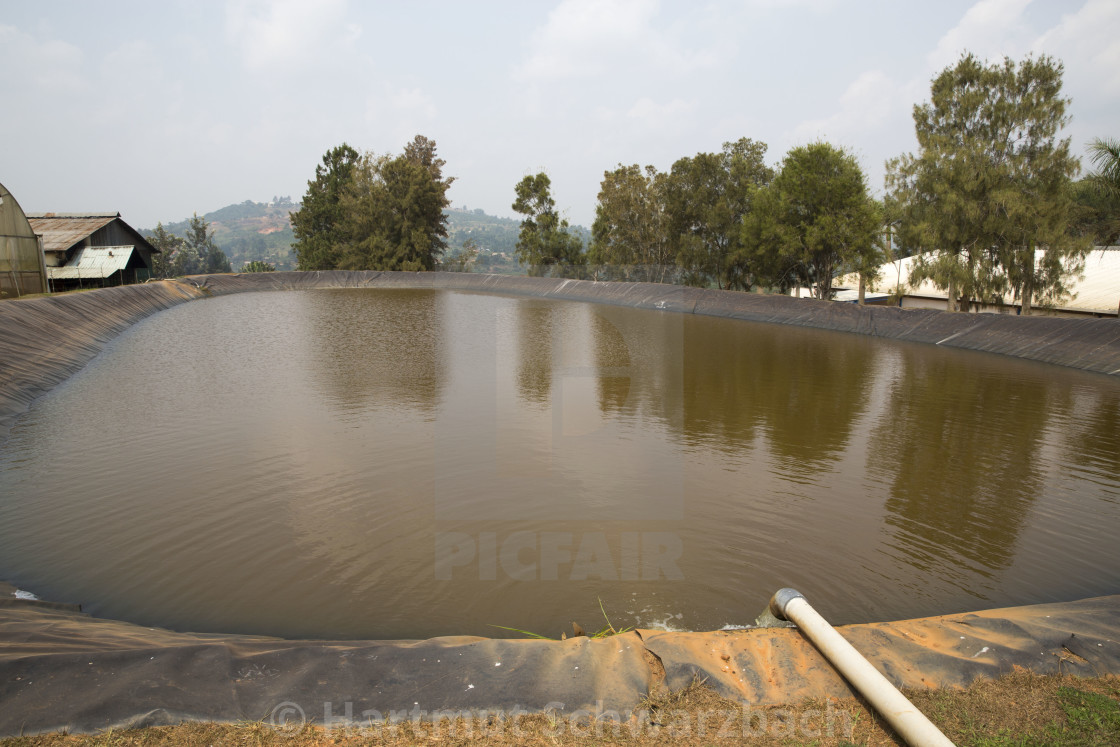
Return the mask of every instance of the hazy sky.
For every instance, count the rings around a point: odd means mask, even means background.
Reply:
[[[769,144],[768,160],[776,164],[789,148],[823,138],[858,155],[874,192],[882,191],[883,161],[915,147],[911,107],[928,98],[930,79],[968,50],[991,60],[1045,53],[1065,62],[1064,93],[1073,99],[1067,132],[1078,155],[1092,137],[1120,137],[1120,2],[1116,0],[967,0],[851,2],[836,0],[760,0],[675,2],[643,0],[361,2],[354,0],[71,2],[0,0],[0,179],[27,211],[117,210],[136,228],[174,221],[246,200],[267,201],[277,194],[300,199],[324,152],[345,141],[362,151],[397,152],[418,132],[434,139],[455,183],[449,194],[454,204],[512,217],[513,186],[525,175],[544,169],[553,177],[553,197],[572,222],[590,226],[602,173],[620,163],[652,164],[665,171],[680,157],[718,150],[723,142],[746,136]]]

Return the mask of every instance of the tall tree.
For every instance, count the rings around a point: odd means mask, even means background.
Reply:
[[[724,143],[721,153],[698,153],[695,157],[679,159],[672,167],[667,184],[667,203],[678,264],[686,271],[688,283],[704,285],[715,283],[718,288],[749,289],[754,281],[741,240],[741,224],[757,191],[773,178],[773,172],[763,161],[767,145],[743,137],[739,141]]]
[[[183,239],[166,231],[161,221],[148,239],[152,246],[159,250],[159,254],[153,256],[153,275],[158,278],[174,277],[174,265],[175,255],[183,245]]]
[[[360,159],[358,152],[344,142],[322,156],[322,164],[316,166],[315,179],[310,181],[300,209],[290,214],[296,241],[292,246],[299,270],[327,270],[338,268],[340,247],[344,240],[343,229],[342,195],[352,180],[354,171]]]
[[[638,165],[620,166],[613,171],[605,172],[598,197],[595,220],[592,227],[592,244],[589,251],[589,262],[601,267],[608,277],[665,282],[675,263],[674,245],[671,239],[666,201],[667,174],[660,173],[652,166],[646,166],[644,172]]]
[[[1080,271],[1089,244],[1076,233],[1071,182],[1080,165],[1069,153],[1069,139],[1057,139],[1068,118],[1064,112],[1069,101],[1060,95],[1063,65],[1045,56],[1018,64],[1007,58],[1000,64],[986,64],[969,54],[933,79],[930,102],[915,106],[914,115],[919,153],[904,155],[888,164],[888,188],[903,207],[902,230],[904,243],[924,248],[910,275],[913,282],[929,279],[949,294],[948,310],[958,310],[958,299],[966,310],[971,301],[1000,301],[1008,291],[1021,300],[1023,313],[1029,313],[1034,299],[1053,300],[1065,293],[1069,278]]]
[[[740,232],[741,251],[746,256],[756,285],[783,294],[803,283],[798,258],[783,250],[785,239],[779,219],[780,199],[775,189],[768,185],[755,194],[750,211],[743,216]]]
[[[188,227],[183,246],[184,264],[197,261],[197,265],[193,272],[204,273],[219,273],[231,271],[231,265],[223,250],[216,243],[209,224],[206,220],[195,213],[188,223]],[[191,274],[192,271],[184,269],[180,274]]]
[[[354,170],[351,181],[344,190],[340,203],[343,217],[340,225],[342,237],[337,267],[353,270],[432,270],[447,247],[447,218],[444,210],[451,204],[446,193],[454,179],[442,176],[444,161],[436,156],[436,143],[419,135],[397,157],[366,155]]]
[[[572,268],[587,263],[580,238],[570,233],[568,220],[560,218],[550,193],[551,181],[546,173],[541,173],[524,177],[515,187],[516,199],[512,206],[513,210],[525,216],[521,224],[516,250],[519,261],[527,266],[531,276],[545,276],[551,272],[563,274]]]
[[[854,156],[828,143],[820,142],[789,150],[779,172],[760,199],[753,218],[744,222],[744,243],[754,246],[754,255],[773,253],[761,266],[778,269],[786,280],[794,278],[811,289],[817,298],[830,298],[833,278],[842,271],[869,272],[883,260],[879,244],[880,212],[867,193],[865,176]],[[782,285],[781,280],[770,280],[771,285]]]
[[[406,145],[403,154],[406,159],[427,169],[433,180],[440,182],[444,181],[442,170],[446,163],[443,159],[438,158],[436,142],[422,135],[416,135],[412,141]],[[453,182],[454,178],[448,178],[446,182],[448,187]]]

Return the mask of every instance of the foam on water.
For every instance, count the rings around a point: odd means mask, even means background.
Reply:
[[[768,605],[756,618],[753,624],[740,624],[728,623],[719,629],[724,631],[747,630],[759,628],[782,627],[796,627],[791,623],[780,619],[773,615]]]

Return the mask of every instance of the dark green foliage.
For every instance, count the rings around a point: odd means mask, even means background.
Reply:
[[[863,172],[851,156],[827,144],[816,144],[791,151],[778,178],[764,162],[767,145],[744,138],[725,144],[719,153],[702,153],[676,161],[669,174],[658,173],[653,167],[623,166],[604,174],[598,201],[591,256],[598,277],[660,281],[671,279],[693,285],[745,290],[759,285],[784,291],[798,282],[813,286],[827,298],[835,273],[847,269],[871,274],[883,257],[878,248],[879,210],[867,195]],[[680,272],[664,272],[671,262]]]
[[[148,237],[149,242],[161,252],[154,256],[155,262],[154,277],[177,277],[186,275],[231,272],[230,262],[222,250],[215,242],[207,220],[195,214],[187,223],[187,229],[183,237],[177,236],[167,231],[160,222],[157,227]]]
[[[647,165],[644,170],[636,164],[629,166],[620,165],[615,171],[605,172],[598,197],[589,259],[603,278],[665,282],[674,277],[675,249],[670,229],[666,195],[668,176]]]
[[[316,179],[309,184],[302,208],[291,216],[297,241],[294,246],[300,269],[397,270],[432,270],[447,246],[446,192],[453,180],[442,176],[443,160],[436,157],[436,142],[417,135],[405,148],[404,153],[395,157],[367,154],[362,157],[345,144],[329,152],[316,170]]]
[[[153,278],[164,278],[173,277],[172,262],[175,254],[183,244],[183,239],[166,230],[162,223],[158,223],[155,230],[147,234],[147,240],[160,252],[153,255]]]
[[[276,271],[276,267],[274,265],[261,261],[256,260],[245,263],[240,272],[250,273],[263,272],[272,272]]]
[[[1101,189],[1091,179],[1085,178],[1072,184],[1072,192],[1077,211],[1075,222],[1078,231],[1098,246],[1113,246],[1120,242],[1120,198],[1113,197]]]
[[[833,278],[843,271],[869,272],[884,259],[877,242],[881,220],[879,210],[868,195],[863,171],[852,155],[827,143],[820,142],[792,149],[783,160],[781,170],[768,187],[760,192],[755,208],[742,224],[741,242],[759,274],[768,285],[785,288],[794,280],[812,289],[816,298],[830,298]]]
[[[917,155],[907,154],[887,165],[891,199],[901,207],[901,227],[904,243],[924,249],[910,276],[914,283],[928,278],[950,295],[949,309],[956,310],[958,298],[966,310],[971,301],[999,301],[1007,291],[1022,299],[1023,313],[1029,313],[1033,299],[1052,301],[1064,295],[1069,278],[1079,272],[1090,243],[1076,233],[1071,184],[1079,163],[1069,155],[1069,140],[1056,137],[1068,119],[1064,113],[1069,100],[1060,97],[1062,65],[1048,57],[989,65],[968,54],[932,81],[931,102],[914,107],[914,118],[920,150]]]
[[[1120,242],[1120,141],[1112,139],[1096,139],[1089,146],[1090,159],[1094,167],[1093,172],[1075,185],[1074,198],[1079,207],[1078,224],[1098,245],[1114,245]]]
[[[176,274],[180,275],[193,274],[187,268],[189,262],[197,261],[195,272],[202,274],[231,272],[231,264],[222,250],[216,243],[207,221],[196,213],[189,221],[188,229],[184,238],[184,245],[178,256],[183,256],[183,263]]]
[[[522,221],[516,249],[519,262],[528,266],[529,275],[540,276],[569,273],[571,269],[586,264],[582,241],[570,232],[568,221],[560,218],[550,193],[551,182],[547,174],[543,172],[523,178],[515,187],[516,199],[512,206],[513,210],[527,217]]]
[[[1089,145],[1090,158],[1095,169],[1090,178],[1104,192],[1114,197],[1120,197],[1120,140],[1097,138]]]
[[[667,181],[666,196],[671,238],[677,263],[682,267],[690,284],[699,285],[715,284],[719,288],[750,290],[755,281],[748,255],[742,243],[741,224],[750,210],[755,194],[773,178],[773,172],[763,161],[767,146],[763,143],[744,138],[734,142],[724,143],[721,153],[698,153],[695,157],[681,159],[674,163]]]
[[[321,270],[337,268],[339,263],[339,248],[344,239],[342,198],[344,193],[351,181],[360,159],[356,150],[345,143],[325,153],[321,165],[316,166],[315,179],[308,182],[308,188],[299,210],[290,215],[296,241],[292,246],[299,270]]]

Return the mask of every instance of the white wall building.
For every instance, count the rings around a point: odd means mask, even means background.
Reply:
[[[1120,247],[1097,247],[1087,255],[1083,276],[1072,283],[1071,295],[1050,307],[1032,305],[1031,314],[1067,316],[1120,316]],[[927,280],[912,288],[909,283],[909,274],[915,258],[910,257],[883,264],[879,269],[879,279],[866,287],[867,303],[896,303],[903,308],[927,308],[943,310],[947,309],[947,295]],[[844,301],[855,301],[858,290],[858,276],[850,274],[838,278],[834,284],[834,299]],[[1019,314],[1019,304],[1008,297],[1002,305],[971,303],[973,312]]]

